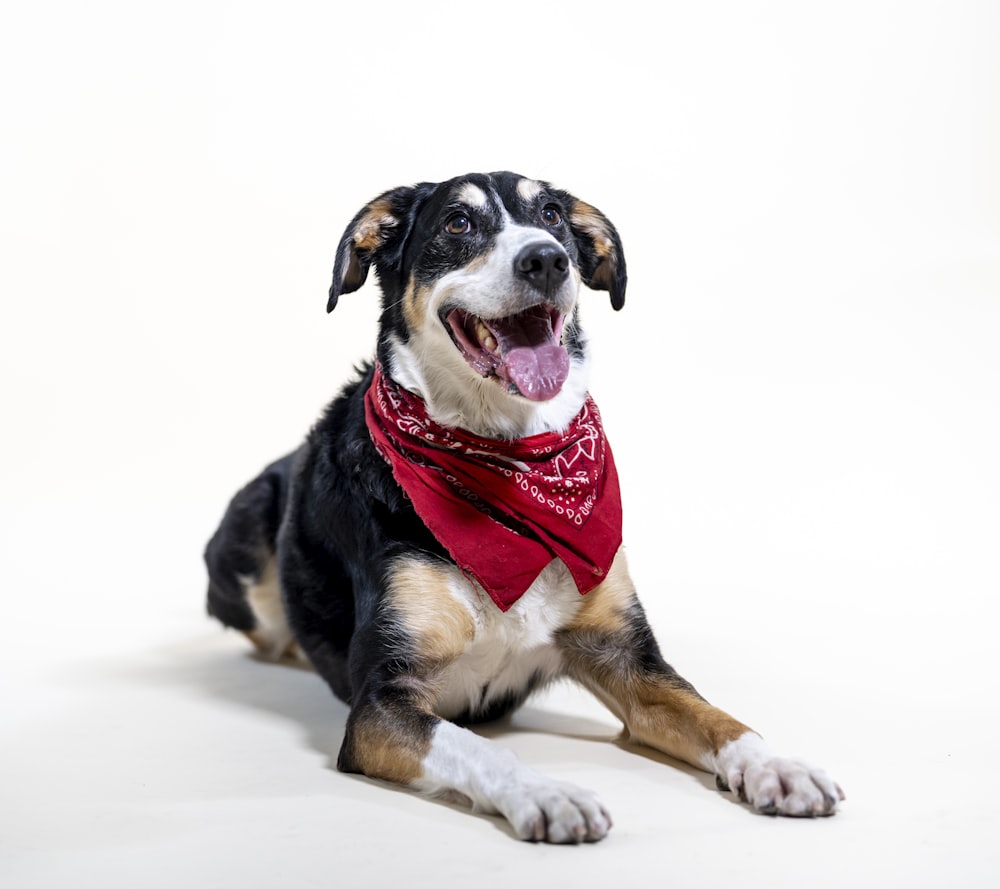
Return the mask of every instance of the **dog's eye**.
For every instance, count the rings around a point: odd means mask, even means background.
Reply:
[[[471,219],[464,213],[456,213],[447,220],[445,224],[445,229],[449,234],[456,235],[462,235],[467,234],[472,231],[473,227]]]
[[[552,205],[547,205],[542,208],[540,215],[543,222],[549,226],[557,226],[562,222],[562,218],[557,208]]]

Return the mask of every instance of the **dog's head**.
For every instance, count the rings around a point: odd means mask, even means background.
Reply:
[[[427,183],[387,191],[362,209],[344,232],[335,263],[327,311],[334,309],[340,296],[362,287],[373,264],[384,296],[378,358],[400,383],[419,392],[438,421],[502,436],[530,433],[565,423],[578,409],[586,390],[586,354],[577,322],[577,298],[580,281],[592,289],[608,291],[615,310],[625,303],[626,269],[618,232],[602,213],[566,192],[510,172],[465,175],[443,183]]]

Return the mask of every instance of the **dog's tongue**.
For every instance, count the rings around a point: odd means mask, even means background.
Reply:
[[[569,358],[565,349],[557,344],[546,344],[535,347],[518,347],[507,352],[504,363],[509,380],[516,384],[521,394],[530,400],[539,401],[547,400],[558,394],[569,373]]]
[[[503,361],[496,371],[499,377],[515,384],[522,395],[530,400],[543,401],[554,397],[561,389],[568,375],[570,363],[567,351],[558,341],[548,314],[527,312],[511,318],[490,322],[490,327],[498,341]]]

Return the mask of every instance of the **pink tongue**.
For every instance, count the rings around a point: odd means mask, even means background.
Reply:
[[[566,349],[555,343],[548,343],[537,346],[528,346],[516,347],[505,353],[504,358],[507,373],[523,396],[533,401],[543,401],[554,397],[561,389],[569,373],[569,358]]]
[[[522,396],[534,401],[544,401],[552,398],[560,391],[568,376],[570,363],[567,351],[559,342],[557,334],[553,328],[553,315],[543,307],[535,307],[510,317],[490,322],[490,328],[497,338],[501,360],[495,371],[500,378],[515,384]]]

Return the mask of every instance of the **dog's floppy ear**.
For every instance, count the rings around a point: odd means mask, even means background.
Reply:
[[[576,198],[570,200],[570,225],[576,240],[580,256],[580,265],[583,282],[592,289],[609,291],[612,306],[617,311],[623,307],[627,280],[626,266],[620,237],[611,222],[597,209]]]
[[[373,200],[356,215],[344,233],[337,252],[326,311],[331,312],[337,304],[340,295],[358,290],[365,282],[373,262],[379,263],[403,243],[409,230],[411,211],[416,188],[401,187],[386,192]]]

